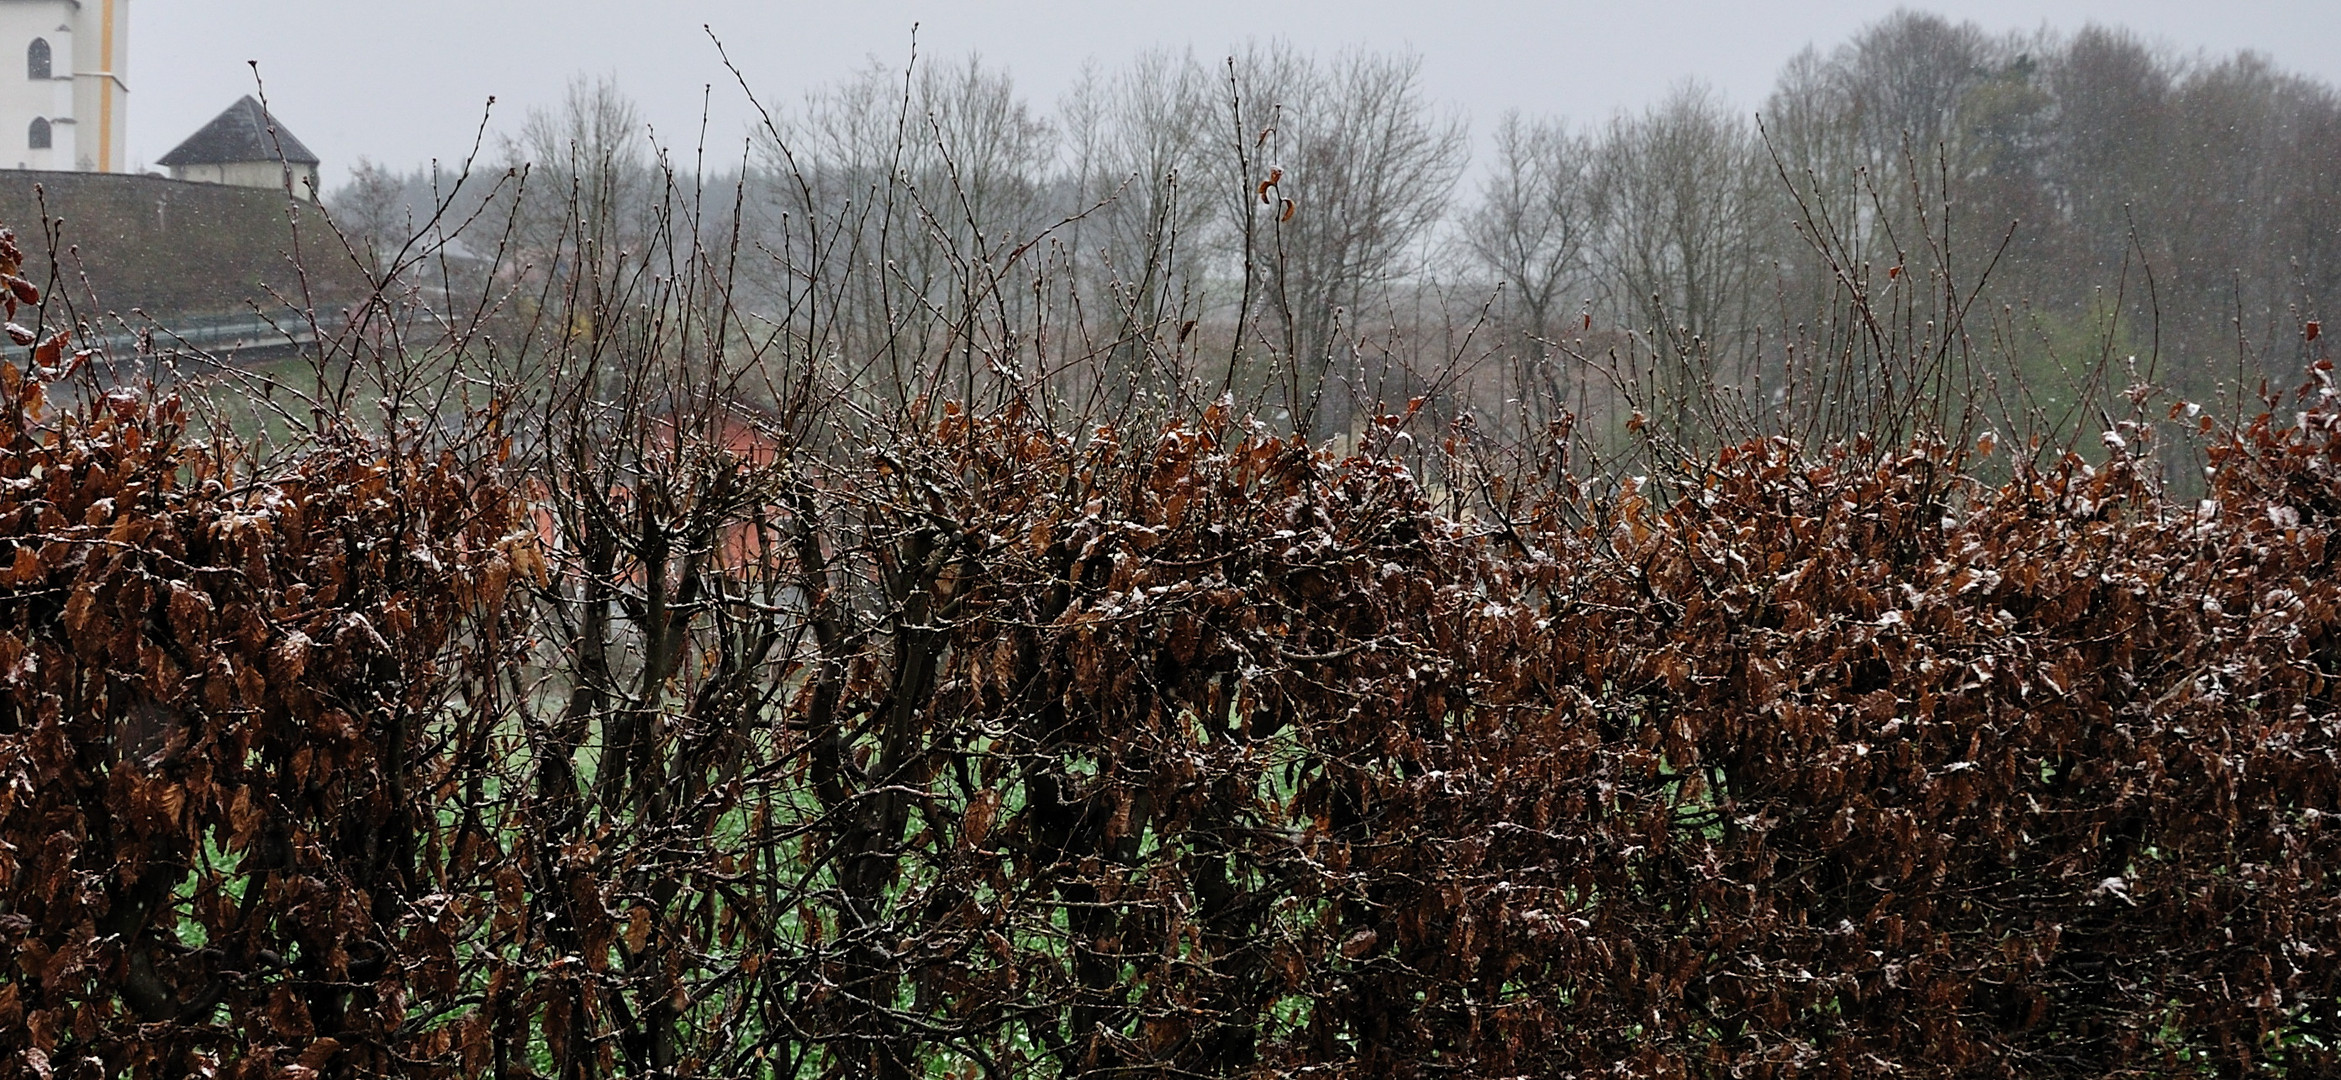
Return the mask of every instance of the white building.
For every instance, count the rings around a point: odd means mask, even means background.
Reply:
[[[125,172],[130,168],[126,153],[128,25],[128,0],[0,0],[0,168],[72,171]]]
[[[283,191],[288,189],[297,196],[314,202],[317,196],[319,158],[268,112],[258,100],[248,94],[155,163],[170,169],[172,179]]]

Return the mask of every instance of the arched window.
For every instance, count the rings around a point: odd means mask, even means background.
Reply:
[[[46,80],[52,78],[53,69],[51,45],[43,38],[35,38],[28,48],[28,78],[34,80]]]
[[[36,118],[31,122],[28,134],[28,145],[30,149],[43,150],[52,148],[52,125],[46,118]]]

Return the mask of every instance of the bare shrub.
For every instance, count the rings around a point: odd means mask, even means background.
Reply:
[[[1195,328],[1134,300],[1112,309],[1110,345],[1068,347],[1071,261],[1040,255],[1069,221],[992,219],[964,184],[972,164],[939,103],[914,125],[915,74],[893,116],[846,110],[879,156],[843,166],[777,115],[758,150],[779,171],[722,185],[654,165],[614,249],[575,210],[610,177],[561,176],[559,228],[533,229],[534,165],[458,198],[475,233],[425,223],[402,255],[351,243],[377,295],[321,330],[304,389],[261,371],[175,376],[169,356],[118,357],[137,379],[66,369],[68,337],[30,331],[34,369],[0,367],[0,518],[11,546],[0,624],[0,1055],[31,1076],[1795,1075],[2072,1076],[2334,1070],[2336,704],[2341,598],[2330,542],[2341,504],[2331,366],[2314,336],[2306,384],[2234,422],[2107,368],[2089,448],[1987,400],[1965,314],[1976,294],[1923,198],[1896,263],[1861,259],[1811,196],[1799,205],[1827,319],[1795,337],[1815,395],[1773,403],[1696,351],[1624,340],[1606,362],[1624,423],[1602,442],[1554,395],[1505,432],[1435,400],[1471,376],[1469,351],[1385,349],[1402,378],[1356,381],[1353,424],[1316,431],[1316,386],[1228,367],[1293,353],[1239,307],[1208,354]],[[1243,207],[1278,208],[1240,64],[1227,103]],[[2214,466],[2204,502],[2169,497],[2153,455],[2190,438]],[[1408,107],[1411,67],[1358,67],[1382,118],[1440,144]],[[1173,245],[1138,242],[1106,290],[1193,274]],[[1282,272],[1255,235],[1237,289],[1261,300]],[[977,68],[927,90],[1000,105]],[[1133,355],[1149,358],[1148,393],[1103,394]],[[237,428],[256,394],[279,427]]]

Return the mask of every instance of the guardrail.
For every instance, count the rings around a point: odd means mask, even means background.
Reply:
[[[316,343],[317,335],[307,318],[295,308],[277,311],[191,318],[153,318],[144,325],[120,325],[100,333],[76,337],[79,347],[96,347],[111,355],[128,357],[150,348],[158,355],[217,357],[228,353],[295,349]]]

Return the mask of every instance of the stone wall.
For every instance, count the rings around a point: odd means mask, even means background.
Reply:
[[[282,192],[171,180],[156,176],[0,170],[0,223],[14,229],[27,256],[26,273],[66,312],[50,311],[49,320],[83,321],[105,313],[141,310],[158,319],[247,311],[252,303],[271,309],[301,298],[303,274],[294,268],[295,235],[310,289],[320,307],[338,307],[354,294],[362,278],[315,205],[288,199]]]

